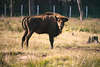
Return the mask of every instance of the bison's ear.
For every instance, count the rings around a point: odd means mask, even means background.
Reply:
[[[58,19],[55,14],[55,20],[58,21]]]
[[[68,21],[68,18],[65,18],[65,21]]]
[[[64,22],[68,21],[68,18],[66,17],[62,18],[61,18]]]

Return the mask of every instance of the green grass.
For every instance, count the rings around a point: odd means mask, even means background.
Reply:
[[[80,31],[84,32],[88,32],[91,31],[87,28],[81,28]]]
[[[69,27],[67,27],[69,31],[72,30],[85,32],[94,33],[100,33],[100,19],[94,19],[90,18],[88,19],[83,20],[85,21],[80,21],[77,19],[72,19],[69,21],[67,22],[69,22],[67,26]]]

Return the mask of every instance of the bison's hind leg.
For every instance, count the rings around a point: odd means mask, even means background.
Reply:
[[[30,38],[33,33],[33,31],[29,31],[27,35],[25,41],[26,39],[26,45],[28,49],[28,42]]]
[[[22,38],[22,49],[23,47],[23,43],[25,40],[25,38],[28,32],[26,29],[24,32],[24,34]]]

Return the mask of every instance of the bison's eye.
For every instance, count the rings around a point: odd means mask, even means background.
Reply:
[[[60,20],[57,21],[60,22]]]

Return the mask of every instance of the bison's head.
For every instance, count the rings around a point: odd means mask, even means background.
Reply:
[[[56,17],[55,15],[56,21],[57,22],[60,32],[61,33],[64,26],[64,23],[69,20],[68,19],[68,18],[63,16],[59,17]]]

